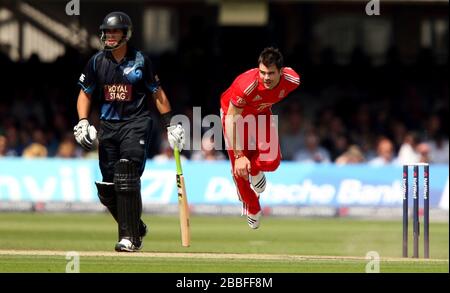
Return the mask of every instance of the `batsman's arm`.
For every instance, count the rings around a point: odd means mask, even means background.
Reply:
[[[155,102],[155,104],[160,114],[163,115],[167,113],[171,112],[171,106],[168,98],[164,91],[160,86],[159,89],[155,92],[152,95],[153,98]]]
[[[88,94],[82,90],[81,89],[77,100],[77,110],[79,118],[79,120],[83,119],[87,119],[89,115],[91,104],[91,94]]]

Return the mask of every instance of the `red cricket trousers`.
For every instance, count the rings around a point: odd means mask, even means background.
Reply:
[[[280,164],[281,159],[280,144],[279,146],[277,116],[272,115],[271,110],[257,115],[251,114],[246,115],[243,120],[250,123],[240,123],[237,127],[237,133],[240,137],[242,142],[244,142],[242,153],[250,160],[251,166],[250,176],[255,176],[261,171],[275,171]],[[232,175],[237,188],[239,199],[244,203],[244,213],[248,213],[255,214],[261,210],[259,201],[259,197],[251,187],[249,179],[234,175],[234,167],[235,159],[234,152],[231,146],[228,142],[227,130],[225,126],[225,115],[222,118],[222,124],[228,152],[232,168]]]

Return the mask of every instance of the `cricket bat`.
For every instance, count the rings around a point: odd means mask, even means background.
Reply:
[[[180,153],[179,151],[175,146],[174,151],[174,156],[175,158],[177,171],[176,176],[177,187],[179,210],[180,226],[181,234],[182,246],[186,247],[190,247],[190,233],[189,208],[186,193],[184,178],[182,170],[180,158]]]

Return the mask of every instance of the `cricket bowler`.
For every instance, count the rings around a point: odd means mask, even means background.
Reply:
[[[281,155],[277,131],[278,126],[271,110],[272,105],[283,100],[291,92],[299,86],[300,82],[299,76],[291,67],[283,67],[283,56],[278,49],[270,47],[263,50],[258,59],[258,67],[249,70],[239,75],[225,92],[221,96],[221,108],[222,124],[228,152],[232,168],[232,174],[237,190],[238,196],[243,205],[243,215],[247,215],[247,221],[250,228],[256,229],[260,226],[261,210],[259,196],[266,188],[266,178],[264,172],[276,170],[280,163]]]

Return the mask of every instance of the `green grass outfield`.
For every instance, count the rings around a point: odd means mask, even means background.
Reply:
[[[116,239],[116,225],[108,214],[51,214],[29,213],[0,213],[0,272],[64,272],[68,261],[65,256],[67,251],[76,251],[80,253],[80,272],[249,272],[267,273],[278,272],[353,272],[364,273],[368,261],[364,258],[369,251],[376,251],[381,257],[380,272],[449,272],[448,262],[449,248],[449,223],[432,223],[430,227],[430,250],[431,260],[401,259],[402,233],[402,221],[367,221],[337,218],[329,219],[318,219],[265,217],[259,230],[249,230],[244,217],[218,217],[196,216],[191,217],[191,247],[187,248],[181,246],[178,216],[160,216],[144,215],[144,221],[148,224],[150,231],[145,239],[143,252],[135,253],[117,253],[113,250]],[[420,255],[423,255],[423,240],[421,237],[420,248]],[[412,252],[412,239],[410,239],[410,252]]]

